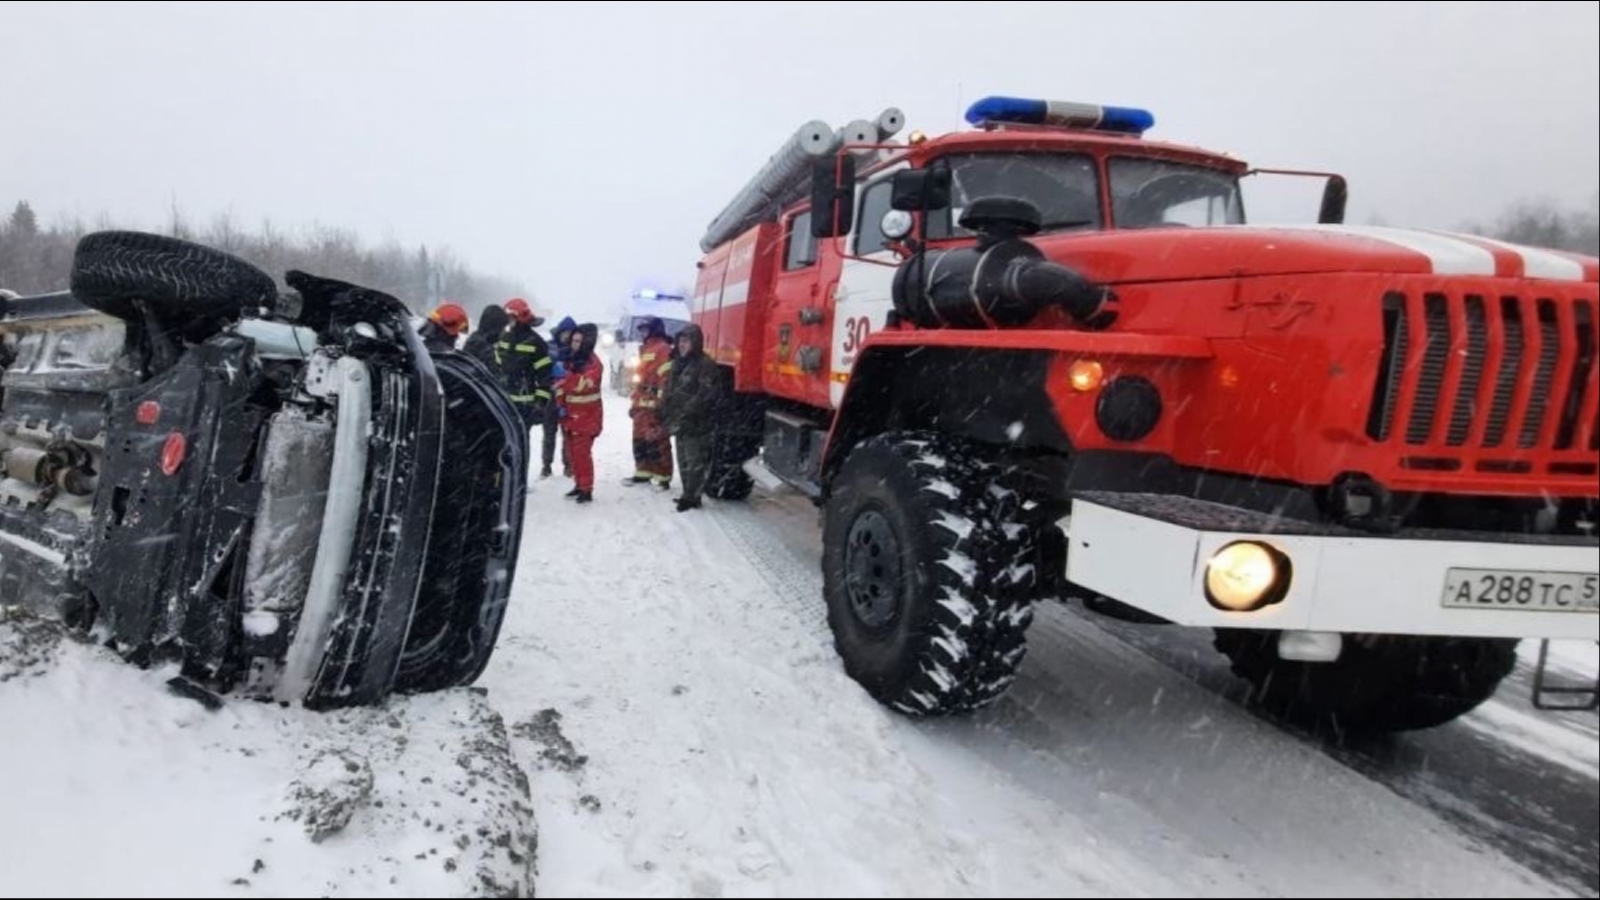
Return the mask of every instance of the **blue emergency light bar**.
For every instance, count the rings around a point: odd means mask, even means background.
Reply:
[[[968,122],[976,126],[1010,123],[1075,128],[1139,135],[1155,126],[1154,114],[1142,109],[1089,104],[994,96],[981,99],[970,107],[966,115]]]

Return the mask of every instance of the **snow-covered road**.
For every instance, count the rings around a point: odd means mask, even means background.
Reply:
[[[1023,896],[1048,895],[1597,896],[1600,747],[1594,713],[1551,716],[1530,710],[1524,669],[1492,703],[1459,724],[1361,746],[1337,748],[1260,720],[1234,701],[1240,691],[1202,633],[1109,624],[1058,606],[1040,610],[1020,681],[1001,703],[971,718],[919,723],[882,709],[842,673],[823,618],[816,511],[800,498],[762,498],[676,515],[668,495],[618,484],[632,470],[625,409],[610,399],[596,504],[579,508],[561,499],[563,479],[535,483],[515,603],[481,689],[393,700],[387,708],[322,715],[235,700],[215,714],[165,691],[166,671],[140,672],[97,650],[0,622],[0,896],[464,896],[526,891],[531,833],[526,772],[539,828],[537,892],[542,896]],[[1566,670],[1593,673],[1594,647],[1564,653]],[[318,843],[310,839],[321,819],[344,810],[350,821]]]
[[[513,741],[531,772],[542,831],[540,890],[546,895],[991,895],[1085,894],[1527,896],[1595,892],[1594,886],[1535,875],[1524,852],[1470,829],[1318,743],[1259,720],[1181,667],[1062,607],[1043,611],[1030,636],[1033,648],[1014,692],[994,708],[970,719],[917,723],[885,711],[845,677],[830,644],[821,606],[816,512],[797,498],[710,505],[705,512],[675,515],[666,496],[616,485],[630,470],[625,415],[615,406],[597,453],[603,478],[593,507],[568,507],[561,479],[536,485],[524,558],[549,560],[543,571],[525,571],[498,655],[484,681],[507,721],[520,724],[553,709],[582,766],[551,763],[549,731]],[[1492,716],[1532,717],[1521,697],[1434,735],[1500,730]],[[1560,728],[1566,755],[1596,754],[1594,735]],[[1193,648],[1197,636],[1168,631],[1146,638]],[[1593,772],[1584,775],[1590,830],[1596,815]],[[1551,777],[1569,777],[1573,769],[1551,764]]]

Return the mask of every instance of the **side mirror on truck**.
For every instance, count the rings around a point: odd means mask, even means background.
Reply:
[[[1344,177],[1337,175],[1330,175],[1324,189],[1318,220],[1319,224],[1344,224],[1348,197],[1348,183]]]
[[[849,234],[853,226],[856,185],[856,160],[848,154],[818,158],[812,164],[811,207],[811,233],[814,238],[827,239]]]
[[[914,169],[902,171],[893,176],[891,194],[891,209],[909,212],[922,212],[942,210],[950,206],[952,199],[952,176],[949,168],[941,167],[929,169]]]
[[[1268,221],[1303,221],[1303,211],[1312,183],[1320,180],[1323,184],[1318,206],[1317,223],[1322,224],[1342,224],[1345,220],[1349,192],[1347,179],[1336,173],[1303,170],[1262,168],[1250,170],[1243,176],[1253,184],[1265,186],[1253,189],[1267,192],[1252,198],[1247,192],[1244,205],[1251,210],[1256,208],[1255,200],[1265,200],[1267,208],[1273,212],[1268,217]],[[1304,194],[1290,184],[1288,195],[1279,178],[1292,179],[1307,186]],[[1268,179],[1260,179],[1260,176],[1273,176]],[[1241,179],[1241,190],[1246,182]]]

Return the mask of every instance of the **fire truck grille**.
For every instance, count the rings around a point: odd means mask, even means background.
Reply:
[[[1534,471],[1532,466],[1494,467],[1482,451],[1505,451],[1523,460],[1528,452],[1580,453],[1600,449],[1600,416],[1596,412],[1600,391],[1600,337],[1595,300],[1587,298],[1389,292],[1382,303],[1384,345],[1366,431],[1373,441],[1403,446],[1408,454],[1421,452],[1430,458],[1479,457],[1489,471]],[[1570,462],[1552,465],[1551,472],[1572,469]]]

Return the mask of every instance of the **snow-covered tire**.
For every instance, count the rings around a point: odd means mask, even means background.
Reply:
[[[1009,687],[1024,653],[1024,634],[1030,620],[1035,570],[1021,563],[1033,554],[1028,531],[1002,528],[994,518],[1007,493],[991,484],[997,470],[970,447],[933,434],[887,434],[870,439],[853,449],[832,486],[825,510],[823,569],[829,624],[847,673],[880,702],[909,715],[928,716],[964,712],[992,703]]]
[[[278,292],[272,278],[251,264],[221,251],[174,238],[137,232],[106,231],[85,235],[76,248],[71,275],[71,291],[80,302],[100,311],[127,320],[137,316],[139,303],[159,317],[172,321],[191,319],[217,320],[235,318],[246,308],[271,306]]]
[[[995,615],[1003,620],[988,630],[984,643],[974,646],[977,668],[973,690],[976,709],[997,700],[1011,687],[1027,651],[1026,632],[1033,620],[1035,605],[1040,596],[1042,579],[1039,562],[1044,525],[1025,523],[1021,516],[1022,497],[993,480],[982,487],[988,520],[993,526],[992,543],[980,573],[980,583],[986,584]]]
[[[1306,663],[1280,659],[1277,651],[1279,632],[1223,629],[1216,632],[1215,647],[1229,657],[1234,673],[1252,684],[1250,703],[1273,717],[1305,727],[1330,729],[1343,734],[1378,733],[1425,729],[1444,724],[1468,712],[1490,698],[1515,665],[1517,640],[1380,635],[1346,635],[1341,658],[1334,663]]]

